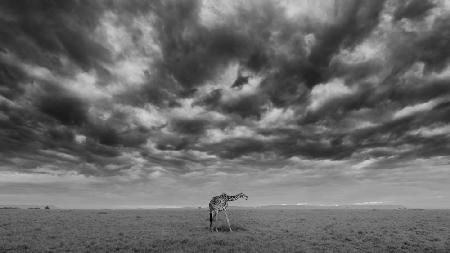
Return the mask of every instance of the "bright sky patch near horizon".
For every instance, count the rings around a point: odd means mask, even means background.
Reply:
[[[232,204],[249,205],[310,203],[322,205],[374,203],[396,204],[424,208],[450,208],[450,2],[443,0],[361,0],[214,1],[210,0],[128,1],[113,0],[95,1],[28,1],[6,0],[0,2],[0,204],[47,204],[69,208],[111,208],[153,206],[205,206],[212,196],[225,192],[231,193],[246,192],[250,200]]]

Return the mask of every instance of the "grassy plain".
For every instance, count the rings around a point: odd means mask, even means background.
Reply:
[[[196,210],[172,210],[0,210],[0,252],[450,252],[450,210],[276,210],[242,209],[230,210],[230,218],[234,232],[227,232],[224,217],[220,215],[218,224],[221,232],[209,232],[208,213],[206,209]]]

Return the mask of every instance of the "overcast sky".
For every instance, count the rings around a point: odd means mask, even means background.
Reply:
[[[446,0],[374,1],[343,0],[227,1],[124,1],[33,1],[1,0],[0,5],[0,204],[48,204],[70,208],[110,208],[207,205],[211,197],[224,192],[249,194],[249,200],[232,203],[238,205],[289,204],[346,204],[371,202],[429,208],[450,208],[450,2]]]

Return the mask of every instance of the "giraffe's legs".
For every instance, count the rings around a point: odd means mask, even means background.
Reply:
[[[214,211],[213,217],[214,223],[214,228],[215,232],[218,232],[217,226],[216,223],[217,225],[218,211]]]
[[[213,210],[211,211],[210,212],[210,230],[212,233],[213,229],[217,232],[216,224],[217,216],[217,211]]]
[[[209,216],[210,214],[210,232],[212,232],[213,222],[213,213],[210,209]]]
[[[229,229],[230,232],[232,232],[232,231],[229,220],[227,213],[227,212],[228,211],[224,210],[225,215]]]

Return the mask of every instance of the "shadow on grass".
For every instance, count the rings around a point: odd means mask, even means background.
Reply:
[[[239,225],[231,225],[232,232],[248,231],[248,229],[246,229],[246,228]],[[228,226],[225,224],[221,224],[223,225],[220,225],[216,227],[219,233],[220,232],[230,232]],[[208,228],[209,230],[209,227]]]

